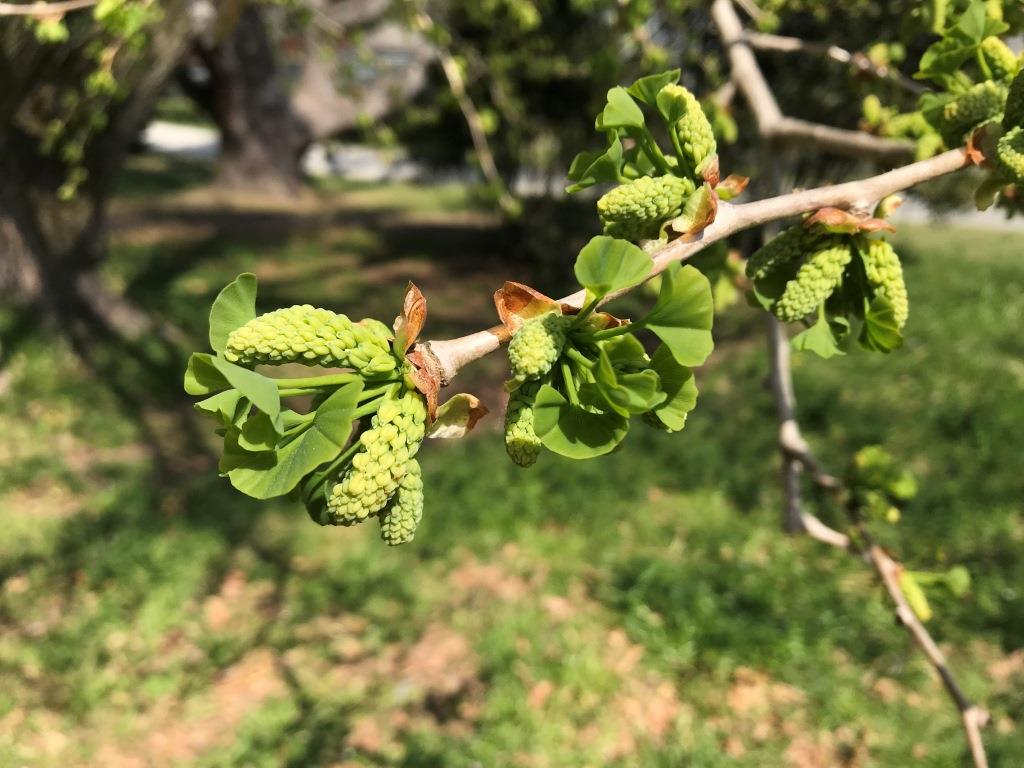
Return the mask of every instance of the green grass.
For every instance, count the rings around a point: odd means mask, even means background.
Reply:
[[[621,452],[580,465],[549,456],[525,473],[507,461],[493,422],[465,441],[431,443],[422,451],[428,506],[415,543],[395,550],[382,546],[373,527],[322,530],[291,501],[257,502],[232,493],[166,410],[140,423],[128,404],[83,369],[56,337],[8,315],[0,319],[9,389],[0,401],[0,522],[0,766],[112,765],[133,756],[161,766],[585,766],[962,765],[966,755],[956,713],[892,616],[879,587],[862,564],[812,541],[781,535],[771,400],[765,388],[761,320],[753,310],[736,306],[718,321],[719,350],[699,379],[702,398],[684,434],[666,435],[637,427]],[[1021,765],[1024,673],[1009,654],[1024,647],[1024,524],[1019,456],[1024,455],[1022,236],[946,229],[910,229],[901,235],[912,301],[906,348],[886,358],[861,355],[828,361],[796,356],[797,391],[807,436],[833,469],[861,444],[880,441],[917,471],[923,489],[898,527],[878,534],[914,568],[967,564],[975,580],[965,600],[936,596],[932,628],[969,693],[991,709],[995,726],[985,733],[994,765]],[[434,336],[474,329],[493,321],[488,293],[504,279],[531,279],[531,270],[486,217],[461,213],[471,202],[459,189],[407,186],[321,190],[328,214],[199,212],[190,231],[162,230],[159,215],[118,234],[106,277],[136,301],[181,326],[199,346],[209,299],[238,271],[252,268],[261,276],[261,307],[308,301],[389,319],[411,275],[432,301],[429,330]],[[463,384],[500,413],[500,358],[469,370]]]

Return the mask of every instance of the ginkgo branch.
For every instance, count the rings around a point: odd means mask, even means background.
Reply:
[[[719,203],[716,219],[693,239],[679,239],[672,241],[653,254],[653,269],[650,276],[657,275],[674,263],[686,261],[709,246],[746,229],[828,207],[843,209],[870,209],[874,202],[928,180],[971,166],[972,162],[966,150],[957,149],[865,179],[790,193],[743,204]],[[424,342],[420,345],[435,368],[433,372],[443,384],[449,383],[463,366],[492,352],[508,339],[507,330],[501,325],[455,339]],[[561,299],[561,303],[579,309],[586,299],[582,290]],[[606,302],[632,290],[635,286],[607,295]]]

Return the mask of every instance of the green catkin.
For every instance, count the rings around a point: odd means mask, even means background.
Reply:
[[[980,49],[982,57],[989,69],[994,80],[1009,83],[1019,71],[1019,61],[1011,49],[999,38],[995,36],[989,36],[983,40]]]
[[[411,542],[414,538],[416,530],[422,518],[423,508],[423,485],[421,469],[417,460],[413,459],[408,462],[406,471],[399,481],[394,496],[380,515],[381,538],[391,547]]]
[[[746,273],[749,278],[756,282],[762,281],[775,273],[778,269],[799,259],[806,248],[809,238],[807,231],[800,224],[788,228],[766,243],[750,256],[746,264]]]
[[[388,374],[396,368],[397,362],[391,351],[386,327],[377,321],[352,322],[347,316],[307,305],[297,305],[267,313],[249,321],[229,335],[224,353],[227,360],[241,365],[299,363],[310,365],[353,368],[365,377]]]
[[[899,584],[907,603],[921,622],[928,622],[932,617],[933,613],[926,596],[924,592],[912,574],[906,571],[902,571],[899,576]]]
[[[865,260],[866,275],[869,282],[874,288],[876,293],[889,301],[892,305],[897,326],[902,329],[907,322],[909,311],[908,297],[902,269],[898,255],[889,243],[883,240],[874,240],[869,243]]]
[[[598,200],[597,209],[606,235],[629,240],[653,239],[659,237],[662,224],[680,214],[686,199],[695,190],[691,180],[669,175],[658,177],[642,177],[612,189]]]
[[[350,525],[364,521],[382,510],[395,492],[403,475],[408,471],[411,460],[417,452],[425,434],[426,408],[422,394],[410,391],[398,397],[385,399],[371,421],[371,426],[359,436],[360,447],[339,480],[333,487],[327,501],[327,524]]]
[[[557,312],[551,312],[526,321],[513,336],[508,347],[508,356],[513,377],[519,382],[539,378],[549,372],[560,356],[566,340],[566,328],[573,318],[564,316]]]
[[[703,163],[718,150],[713,129],[696,97],[685,87],[678,85],[667,85],[660,92],[685,103],[685,112],[671,128],[676,134],[684,156],[679,159],[687,166],[688,171],[696,178]]]
[[[505,418],[504,435],[506,451],[511,460],[520,467],[527,468],[535,463],[543,445],[534,430],[534,400],[540,385],[539,382],[527,382],[510,394]]]
[[[1002,136],[997,143],[996,154],[997,164],[1004,175],[1017,184],[1024,184],[1024,126],[1019,126],[1012,129]]]
[[[1003,125],[1007,130],[1024,125],[1024,69],[1017,74],[1010,86],[1005,106]]]
[[[966,92],[944,106],[938,128],[947,146],[956,147],[963,144],[969,132],[978,126],[1002,114],[1006,97],[1006,87],[991,81],[986,81],[973,86]]]
[[[794,322],[808,315],[820,306],[840,284],[845,267],[850,262],[852,255],[849,245],[843,238],[830,238],[809,255],[793,279],[787,282],[784,292],[773,307],[774,314],[784,322]]]

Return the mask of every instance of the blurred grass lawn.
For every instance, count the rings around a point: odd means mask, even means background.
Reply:
[[[6,393],[0,401],[0,583],[0,766],[703,766],[962,765],[966,758],[956,712],[903,634],[867,569],[817,543],[780,535],[773,422],[758,315],[738,306],[718,321],[719,351],[698,378],[702,398],[685,433],[669,437],[637,426],[621,453],[574,465],[547,455],[528,473],[508,463],[499,440],[501,359],[480,362],[460,387],[480,392],[495,413],[487,427],[467,441],[428,445],[423,455],[428,498],[424,522],[413,545],[391,550],[378,543],[376,528],[320,529],[294,503],[256,503],[232,491],[204,457],[176,456],[174,473],[156,463],[146,445],[154,433],[175,445],[174,420],[149,419],[149,437],[107,388],[88,376],[55,336],[1,315]],[[994,766],[1024,765],[1024,340],[1024,236],[933,227],[902,232],[912,303],[906,348],[887,359],[864,354],[828,362],[796,356],[797,389],[806,432],[832,468],[863,443],[881,442],[911,463],[923,487],[898,530],[882,534],[915,568],[967,565],[975,581],[964,601],[938,598],[932,627],[968,691],[992,711],[994,724],[986,733]],[[109,281],[149,309],[171,319],[201,345],[210,298],[240,270],[260,275],[262,308],[303,301],[389,319],[409,278],[418,281],[432,303],[428,332],[439,337],[491,322],[490,293],[505,279],[529,278],[529,268],[501,250],[494,223],[458,188],[335,186],[298,213],[219,207],[188,196],[206,172],[190,168],[169,179],[152,161],[138,161],[119,210]],[[569,283],[570,253],[560,283]]]

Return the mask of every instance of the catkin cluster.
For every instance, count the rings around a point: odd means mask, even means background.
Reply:
[[[359,436],[360,448],[328,496],[326,512],[329,524],[350,525],[362,522],[383,510],[399,486],[399,482],[410,469],[410,464],[418,450],[425,433],[426,407],[422,395],[412,390],[397,397],[385,399],[371,421],[371,426]]]
[[[549,372],[559,357],[565,344],[567,328],[572,319],[557,312],[551,312],[526,321],[513,336],[508,347],[508,355],[513,378],[520,382],[539,378]]]
[[[1013,128],[1001,137],[997,143],[996,156],[997,163],[1002,173],[1014,182],[1019,184],[1024,183],[1024,126],[1018,126]]]
[[[251,320],[229,334],[224,354],[227,360],[241,365],[299,363],[310,365],[353,368],[364,377],[380,376],[393,372],[398,362],[390,349],[388,328],[378,321],[368,319],[354,324],[347,316],[307,305],[298,305],[266,313]]]
[[[975,85],[942,108],[941,118],[937,126],[947,146],[952,147],[960,146],[972,129],[1002,114],[1007,94],[1005,86],[993,81],[986,81]]]
[[[535,434],[533,405],[539,386],[539,382],[526,382],[510,394],[505,417],[504,436],[506,451],[511,460],[520,467],[527,468],[535,464],[541,449],[541,439]]]
[[[689,166],[687,170],[695,176],[698,175],[698,170],[707,158],[716,153],[717,147],[713,129],[696,97],[683,86],[672,84],[664,87],[660,92],[685,104],[685,112],[671,128],[675,132],[685,160]]]
[[[769,278],[786,265],[796,262],[806,249],[809,238],[808,234],[802,226],[798,225],[788,228],[766,243],[749,257],[746,266],[746,273],[749,278],[756,282]]]
[[[793,279],[787,282],[785,289],[774,306],[773,311],[779,319],[785,322],[793,322],[801,319],[817,309],[841,283],[845,266],[853,259],[849,243],[843,238],[837,237],[825,240],[812,251]]]
[[[875,290],[876,294],[882,296],[892,304],[895,319],[899,328],[903,329],[908,318],[909,310],[908,296],[899,257],[889,243],[882,239],[869,242],[865,257],[865,267],[867,279]]]
[[[423,485],[421,469],[417,459],[411,459],[408,463],[406,473],[399,479],[397,490],[388,505],[380,514],[381,537],[389,545],[394,546],[410,542],[413,540],[423,512]]]
[[[661,226],[667,221],[680,214],[686,199],[694,190],[693,182],[687,179],[669,175],[657,177],[642,177],[612,189],[598,200],[597,209],[606,235],[634,241],[659,237]]]
[[[994,80],[1002,82],[1010,82],[1018,72],[1020,64],[1016,55],[1001,39],[995,36],[990,36],[984,39],[980,47],[981,56]]]

